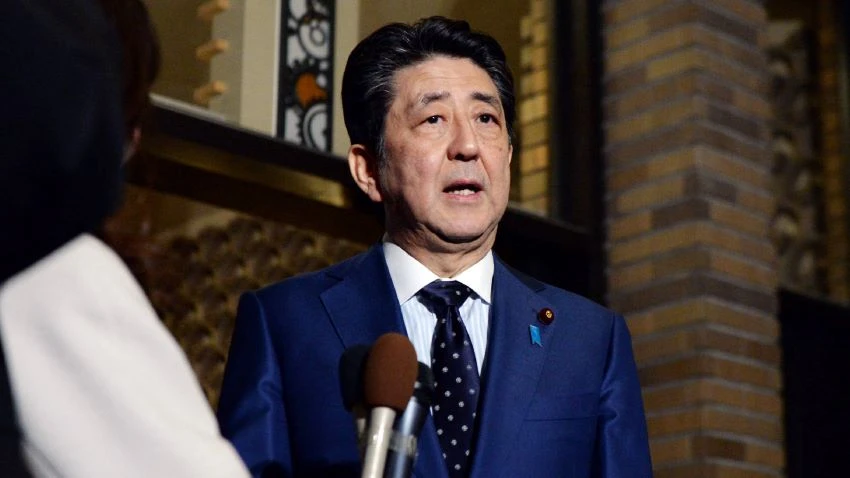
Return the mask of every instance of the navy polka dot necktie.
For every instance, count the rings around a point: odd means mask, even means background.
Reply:
[[[435,399],[433,403],[433,417],[450,477],[458,478],[467,476],[470,460],[470,452],[479,393],[479,377],[474,351],[466,329],[460,317],[459,308],[472,292],[469,288],[456,281],[434,281],[419,291],[420,300],[438,317],[432,341],[432,368],[435,379]]]

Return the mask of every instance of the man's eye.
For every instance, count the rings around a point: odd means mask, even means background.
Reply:
[[[483,123],[490,123],[494,121],[495,119],[493,115],[485,113],[485,114],[480,115],[479,120]]]
[[[433,116],[431,116],[426,119],[426,122],[430,124],[436,124],[439,122],[440,118],[439,116],[435,115]]]

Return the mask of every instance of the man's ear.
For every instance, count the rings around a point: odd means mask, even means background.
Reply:
[[[358,144],[354,144],[349,149],[347,157],[351,175],[358,187],[374,202],[381,202],[382,198],[379,186],[377,158],[372,155],[365,146]]]

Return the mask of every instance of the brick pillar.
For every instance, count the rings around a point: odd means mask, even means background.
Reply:
[[[551,47],[549,42],[550,20],[548,0],[530,0],[529,14],[521,19],[521,71],[517,73],[519,86],[518,105],[518,133],[521,139],[520,147],[513,155],[518,164],[514,168],[512,200],[524,209],[545,215],[549,213],[550,179],[550,160],[549,133],[551,121],[549,86],[550,80],[549,56]]]
[[[762,0],[607,0],[603,3],[605,164],[609,302],[628,317],[643,386],[655,471],[658,478],[722,477],[761,478],[783,476],[784,463],[780,362],[776,291],[776,255],[768,238],[768,222],[774,209],[770,186],[768,74],[763,46],[767,20]]]

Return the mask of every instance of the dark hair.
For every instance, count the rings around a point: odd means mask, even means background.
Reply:
[[[467,22],[436,16],[422,19],[414,24],[392,23],[378,29],[359,43],[349,56],[342,81],[342,99],[345,124],[352,144],[362,144],[381,161],[384,157],[384,128],[385,118],[395,94],[393,82],[395,73],[401,69],[420,63],[436,55],[468,59],[487,72],[497,89],[504,112],[509,136],[512,140],[514,134],[515,102],[512,75],[507,64],[504,51],[494,38],[486,34],[472,31]]]
[[[108,19],[115,27],[121,43],[122,61],[122,94],[125,128],[125,133],[129,136],[133,129],[139,126],[145,112],[149,105],[149,91],[159,72],[161,58],[159,41],[148,12],[141,0],[99,0]]]

